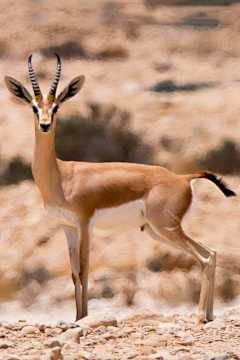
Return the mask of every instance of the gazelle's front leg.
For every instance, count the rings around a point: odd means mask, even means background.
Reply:
[[[91,235],[90,222],[88,220],[80,222],[80,232],[81,236],[80,251],[80,279],[82,287],[82,317],[84,317],[88,315],[88,283],[89,263],[89,259],[90,245]]]
[[[75,288],[75,292],[76,312],[76,321],[82,318],[82,296],[80,280],[79,273],[80,275],[80,237],[78,229],[74,227],[63,226],[63,229],[65,233],[67,239],[69,250],[71,264],[72,276],[73,281]]]

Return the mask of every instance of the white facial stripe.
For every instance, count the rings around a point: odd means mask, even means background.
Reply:
[[[51,107],[48,111],[49,118],[51,118],[52,112],[55,107],[57,104],[57,103],[58,102],[54,101]]]
[[[35,106],[38,110],[38,106],[37,103],[35,99],[32,100],[33,106]]]
[[[32,102],[33,106],[37,108],[38,112],[39,120],[41,119],[42,115],[42,109],[39,108],[37,103],[35,99],[33,99]]]

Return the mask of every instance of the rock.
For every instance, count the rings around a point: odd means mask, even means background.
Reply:
[[[56,328],[45,328],[45,334],[48,335],[54,335],[52,336],[56,335],[60,335],[63,331],[63,329],[58,327],[54,327]]]
[[[183,351],[188,352],[190,352],[190,349],[183,347],[178,347],[180,348],[175,348],[174,351],[175,352]]]
[[[35,333],[39,331],[38,328],[34,327],[36,326],[26,325],[28,326],[24,326],[22,329],[22,332],[27,335],[35,334]]]
[[[136,330],[134,328],[130,327],[124,327],[120,330],[125,334],[130,334],[136,332]]]
[[[122,320],[121,323],[124,324],[128,324],[132,325],[133,324],[137,324],[141,326],[146,323],[147,323],[150,325],[157,324],[160,322],[168,322],[168,321],[164,316],[159,313],[155,313],[147,309],[143,309],[145,308],[141,309],[134,310],[132,314]]]
[[[15,331],[22,330],[22,329],[25,325],[26,324],[22,325],[21,325],[17,323],[4,323],[2,326],[7,329]]]
[[[0,345],[0,349],[5,349],[10,348],[8,347],[14,348],[14,345],[8,342],[1,342]]]
[[[222,322],[218,320],[214,320],[214,321],[209,322],[202,327],[205,329],[215,329],[219,330],[227,328],[226,327]]]
[[[143,346],[139,348],[139,352],[141,355],[145,355],[147,356],[152,354],[157,353],[156,349],[155,349],[151,346]]]
[[[51,339],[49,340],[44,342],[44,344],[46,347],[51,348],[60,347],[61,349],[61,344],[59,340],[55,339]]]
[[[155,337],[140,341],[139,343],[138,341],[138,344],[143,345],[154,347],[165,346],[167,345],[167,338],[164,336],[155,336]]]
[[[105,340],[116,339],[116,335],[109,333],[104,333],[102,336]]]
[[[49,356],[49,360],[59,360],[63,359],[63,355],[61,353],[61,349],[60,347],[57,347],[53,348],[50,352]]]
[[[127,355],[127,359],[132,359],[139,355],[140,354],[136,351],[130,351]]]
[[[79,359],[93,360],[94,358],[94,356],[90,353],[86,351],[81,351],[77,354],[79,355]]]
[[[46,327],[45,324],[39,324],[35,325],[37,326],[39,331],[41,331],[41,332],[45,330]]]
[[[80,338],[83,334],[83,329],[79,327],[74,329],[69,329],[65,332],[64,332],[57,337],[57,339],[61,342],[67,341],[72,342],[79,344],[80,342]]]
[[[99,312],[90,315],[76,322],[78,325],[82,326],[82,324],[89,326],[91,328],[96,328],[100,326],[117,326],[117,319],[108,313],[104,312]]]
[[[187,339],[186,338],[192,339],[192,337],[191,333],[190,333],[186,331],[179,331],[176,335],[181,338],[183,339]]]
[[[78,327],[79,326],[75,323],[67,323],[63,321],[58,321],[56,325],[56,327],[61,328],[62,328],[63,331],[65,331],[69,329]]]
[[[115,333],[120,331],[120,328],[113,326],[108,326],[107,329],[107,331],[111,332],[115,332]]]
[[[139,332],[133,332],[132,334],[131,332],[131,336],[132,338],[137,340],[138,339],[143,339],[143,334]]]
[[[20,358],[13,355],[9,355],[11,356],[7,357],[7,360],[20,360]]]
[[[180,345],[186,346],[190,346],[194,345],[194,342],[191,340],[181,340],[177,343]]]
[[[185,355],[181,357],[180,356],[179,360],[194,360],[192,357]]]
[[[107,330],[105,326],[100,326],[94,331],[96,332],[105,333]]]

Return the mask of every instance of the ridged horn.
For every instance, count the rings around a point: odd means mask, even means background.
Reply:
[[[55,96],[58,84],[60,79],[61,69],[61,61],[59,55],[55,53],[55,54],[57,57],[57,62],[58,60],[56,71],[54,77],[49,93],[54,96]]]
[[[41,95],[41,91],[35,74],[33,68],[31,64],[32,55],[31,54],[28,60],[28,63],[29,73],[31,81],[35,96],[39,95],[40,93]]]

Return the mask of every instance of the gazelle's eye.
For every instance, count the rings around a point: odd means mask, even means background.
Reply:
[[[32,106],[33,112],[37,114],[38,112],[38,110],[36,106]]]
[[[57,106],[56,105],[52,111],[54,113],[56,113],[58,111],[59,107]]]

